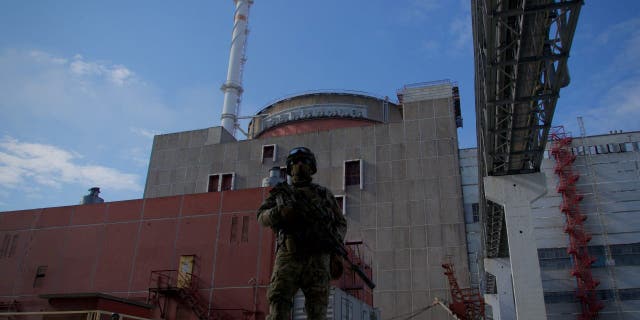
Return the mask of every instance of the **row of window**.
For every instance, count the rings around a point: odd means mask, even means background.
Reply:
[[[562,292],[544,292],[544,299],[546,304],[563,303],[576,303],[580,301],[577,299],[574,291],[564,291]],[[628,289],[618,289],[618,295],[621,300],[640,300],[640,288],[632,288]],[[601,301],[609,301],[614,300],[614,294],[613,290],[610,289],[606,290],[596,290],[596,294]]]
[[[600,145],[584,146],[580,146],[571,148],[572,154],[577,155],[583,155],[587,154],[592,155],[602,154],[617,153],[631,152],[636,151],[636,152],[640,151],[640,142],[627,142],[623,143],[613,143]],[[552,158],[550,150],[545,150],[544,157],[548,159]]]
[[[573,265],[572,257],[567,252],[567,248],[545,248],[538,249],[538,253],[540,266],[543,270],[551,270],[570,269]],[[640,265],[640,243],[634,243],[630,244],[617,244],[609,246],[614,265],[619,266],[633,266]],[[594,256],[597,259],[591,267],[606,267],[606,258],[604,246],[589,246],[587,249],[590,255]]]
[[[361,159],[355,159],[344,161],[344,170],[343,183],[344,187],[358,185],[363,190],[363,167]],[[217,192],[229,190],[234,190],[235,173],[231,172],[232,173],[218,173],[210,174],[209,177],[207,191],[210,192]],[[264,145],[262,151],[262,163],[266,160],[276,161],[277,157],[277,145]],[[280,167],[280,176],[283,180],[287,180],[286,167]]]

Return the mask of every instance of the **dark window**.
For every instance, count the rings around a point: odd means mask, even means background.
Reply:
[[[274,159],[275,149],[275,145],[264,145],[263,148],[262,160],[269,159],[273,160]]]
[[[38,285],[39,286],[40,281],[46,276],[47,266],[43,265],[39,266],[38,265],[34,279],[33,286],[35,289]]]
[[[337,200],[338,205],[343,213],[344,215],[344,196],[335,196],[336,202]]]
[[[640,265],[640,243],[633,243],[631,244],[618,244],[610,246],[611,252],[612,257],[615,262],[615,265],[620,266],[631,266]]]
[[[355,160],[351,161],[346,161],[345,164],[345,184],[346,186],[355,185],[360,185],[361,183],[360,170],[360,160]]]
[[[238,218],[237,216],[233,216],[231,220],[230,235],[230,242],[234,242],[237,241],[237,232],[238,222]]]
[[[640,288],[632,288],[630,289],[620,289],[618,293],[619,293],[620,300],[640,300]]]
[[[543,248],[538,250],[540,268],[546,270],[553,270],[570,269],[572,266],[572,261],[565,248]]]
[[[36,273],[36,278],[40,278],[45,277],[47,269],[47,266],[38,266]]]
[[[242,219],[242,226],[241,241],[244,242],[248,242],[249,223],[249,216],[243,216]]]
[[[219,175],[215,174],[217,175],[210,175],[209,177],[208,192],[215,192],[219,191]]]
[[[2,258],[6,256],[8,256],[10,244],[11,242],[11,235],[7,234],[4,237],[2,245],[2,247],[0,247],[0,258]]]
[[[473,203],[472,206],[472,212],[473,222],[479,222],[479,204],[477,203]]]
[[[606,154],[608,153],[608,149],[606,145],[598,145],[597,144],[596,149],[597,154]]]
[[[221,191],[230,190],[234,189],[233,188],[233,174],[223,174],[222,177]]]
[[[608,149],[610,153],[618,153],[620,152],[620,148],[619,144],[608,144]]]
[[[544,295],[544,300],[546,304],[563,303],[570,303],[577,302],[577,300],[575,296],[575,292],[571,291],[565,291],[561,292],[545,292]]]
[[[286,167],[281,167],[280,170],[280,177],[283,181],[287,181],[287,176]]]

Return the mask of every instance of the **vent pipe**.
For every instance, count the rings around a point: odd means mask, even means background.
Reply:
[[[243,90],[242,83],[242,77],[244,64],[246,60],[245,55],[248,30],[248,23],[249,7],[253,4],[253,0],[234,0],[236,5],[234,20],[227,77],[226,82],[222,85],[221,89],[224,93],[224,102],[221,117],[221,126],[225,128],[229,133],[235,136],[235,131],[241,98]]]

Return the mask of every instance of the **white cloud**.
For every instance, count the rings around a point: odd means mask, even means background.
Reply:
[[[95,76],[102,77],[116,85],[121,86],[125,85],[127,82],[136,81],[134,73],[123,65],[113,65],[108,63],[92,61],[85,61],[82,55],[75,55],[72,62],[69,65],[69,71],[73,74],[80,77],[87,76]]]
[[[80,154],[51,145],[23,142],[10,137],[4,137],[0,142],[0,185],[6,188],[14,189],[24,187],[35,187],[39,186],[46,187],[60,188],[68,184],[77,184],[93,186],[99,186],[113,190],[138,191],[142,190],[138,176],[134,174],[123,173],[116,169],[104,166],[78,163],[82,158]]]
[[[130,132],[131,132],[135,134],[149,139],[153,139],[155,135],[156,135],[160,134],[154,131],[142,128],[134,127],[130,127]]]
[[[640,76],[639,76],[619,83],[607,91],[597,107],[590,109],[586,111],[586,117],[588,121],[585,125],[589,133],[605,133],[611,130],[618,130],[631,131],[638,130],[638,119],[640,119]]]
[[[583,116],[587,135],[606,133],[613,130],[634,131],[639,129],[638,122],[640,115],[640,59],[640,18],[636,18],[621,22],[606,29],[596,36],[593,42],[597,45],[615,46],[615,54],[602,58],[603,64],[596,66],[586,85],[586,90],[590,91],[583,94],[594,98],[583,102],[585,104],[568,108],[570,112],[556,112],[562,122],[566,123],[573,129],[575,133],[579,132],[574,124],[577,116]]]

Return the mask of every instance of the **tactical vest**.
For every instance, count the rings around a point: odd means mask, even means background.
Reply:
[[[297,214],[301,214],[303,218],[300,226],[294,230],[281,231],[279,234],[279,241],[282,237],[283,245],[287,245],[283,242],[289,241],[293,241],[296,253],[307,253],[311,254],[320,253],[329,253],[333,252],[331,237],[337,237],[338,235],[335,226],[335,221],[332,209],[332,204],[328,202],[327,192],[325,188],[313,183],[308,186],[297,188],[293,187],[295,199],[294,207]]]

